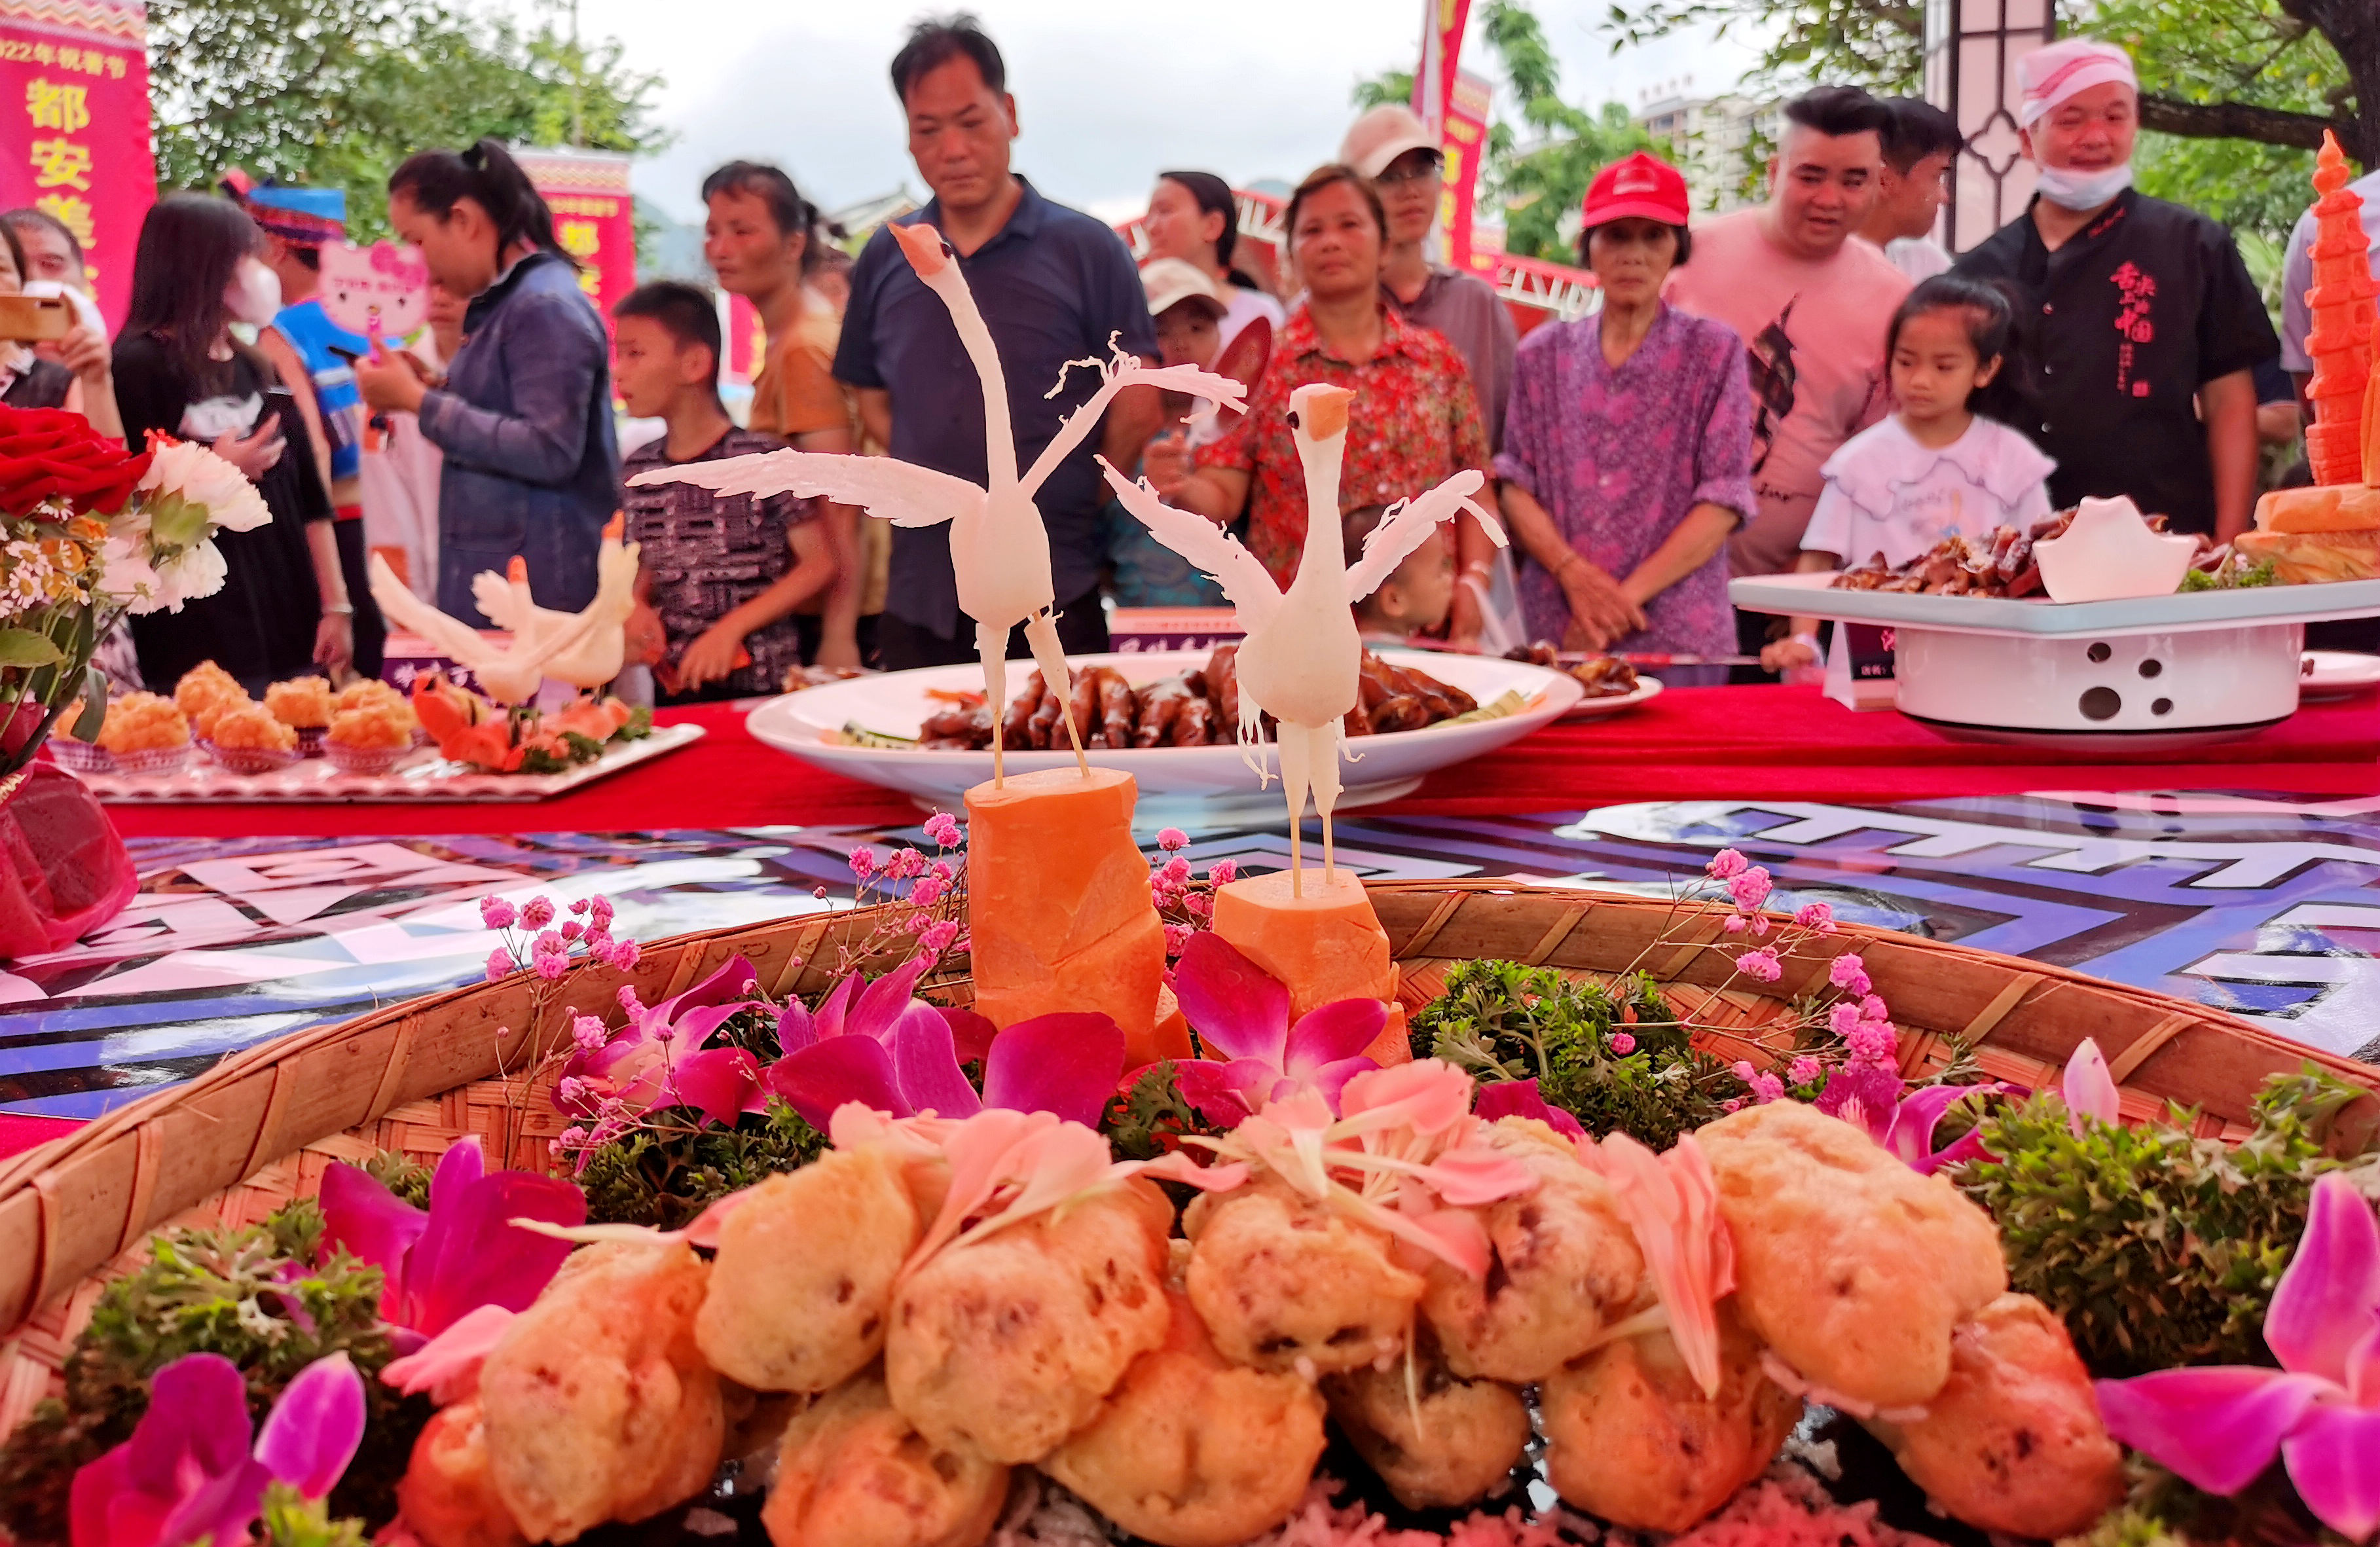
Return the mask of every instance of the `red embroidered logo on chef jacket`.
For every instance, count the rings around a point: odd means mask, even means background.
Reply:
[[[2155,277],[2141,271],[2133,262],[2126,261],[2109,276],[2119,291],[2119,305],[2113,325],[2124,342],[2119,347],[2117,389],[2137,398],[2149,396],[2149,382],[2131,379],[2135,347],[2154,341],[2155,326],[2150,314],[2158,285]]]

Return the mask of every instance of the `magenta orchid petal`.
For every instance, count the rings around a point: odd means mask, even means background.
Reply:
[[[401,1201],[360,1167],[335,1162],[323,1174],[319,1195],[326,1225],[322,1255],[336,1248],[382,1271],[384,1280],[380,1310],[383,1320],[395,1321],[403,1287],[405,1258],[428,1227],[429,1215]]]
[[[1899,1102],[1881,1142],[1889,1153],[1925,1175],[1973,1159],[1990,1157],[1973,1129],[1947,1150],[1937,1152],[1933,1139],[1944,1115],[1958,1102],[1971,1096],[2011,1088],[1996,1082],[1971,1085],[1938,1084],[1919,1088]]]
[[[2282,1442],[2325,1388],[2320,1379],[2269,1369],[2230,1366],[2166,1370],[2127,1380],[2095,1383],[2099,1408],[2110,1435],[2204,1491],[2228,1496],[2245,1487],[2271,1464]]]
[[[1172,973],[1172,984],[1185,1018],[1209,1051],[1232,1058],[1260,1058],[1277,1070],[1282,1067],[1291,1004],[1287,987],[1211,931],[1193,933]]]
[[[662,1104],[695,1106],[708,1121],[732,1128],[739,1116],[761,1097],[759,1063],[753,1054],[742,1047],[728,1046],[681,1055],[669,1066]]]
[[[1541,1120],[1571,1139],[1585,1138],[1585,1130],[1574,1116],[1544,1101],[1536,1077],[1522,1081],[1499,1081],[1479,1085],[1475,1105],[1474,1114],[1490,1122],[1508,1116]]]
[[[721,1005],[698,1007],[682,1014],[675,1024],[675,1045],[681,1048],[703,1048],[728,1020],[747,1010],[763,1007],[757,1000],[738,1000]]]
[[[1320,1006],[1297,1020],[1287,1034],[1282,1066],[1284,1073],[1301,1079],[1320,1067],[1364,1054],[1381,1033],[1387,1022],[1388,1005],[1379,999],[1345,999]]]
[[[510,1169],[480,1178],[450,1204],[434,1193],[430,1227],[407,1263],[407,1326],[434,1336],[473,1310],[492,1303],[518,1312],[532,1304],[558,1270],[572,1247],[569,1242],[520,1228],[510,1221],[527,1218],[567,1228],[586,1223],[586,1194],[566,1180]]]
[[[783,1054],[794,1053],[813,1045],[820,1035],[815,1017],[798,998],[794,998],[779,1010],[776,1024],[779,1045]]]
[[[2322,1377],[2342,1387],[2350,1384],[2350,1355],[2370,1337],[2380,1316],[2380,1217],[2343,1174],[2332,1173],[2320,1178],[2313,1188],[2307,1224],[2291,1260],[2276,1287],[2263,1326],[2265,1342],[2286,1370]]]
[[[983,1102],[960,1068],[949,1022],[932,1007],[907,1001],[907,1006],[887,1026],[882,1042],[889,1051],[903,1101],[915,1113],[931,1112],[945,1118],[965,1118],[982,1108]]]
[[[812,1126],[824,1132],[835,1109],[847,1102],[858,1102],[871,1109],[898,1118],[916,1115],[902,1099],[891,1053],[872,1037],[834,1035],[771,1064],[765,1075],[772,1089]]]
[[[480,1366],[510,1327],[516,1313],[501,1306],[482,1305],[457,1320],[434,1338],[424,1341],[382,1367],[381,1380],[407,1396],[429,1392],[440,1406],[449,1405],[476,1391]]]
[[[273,1473],[248,1453],[251,1429],[244,1379],[236,1366],[219,1355],[194,1353],[159,1369],[152,1382],[151,1405],[128,1441],[78,1471],[70,1493],[70,1533],[74,1547],[176,1547],[206,1538],[222,1544],[245,1541]]]
[[[915,985],[928,965],[927,957],[917,955],[867,986],[858,996],[848,1013],[844,1027],[844,1034],[865,1034],[884,1042],[889,1039],[895,1025],[913,1001]]]
[[[2353,1542],[2366,1540],[2380,1524],[2380,1409],[2317,1402],[2281,1444],[2281,1452],[2290,1479],[2305,1505],[2323,1522]]]
[[[280,1481],[311,1500],[326,1495],[342,1478],[359,1445],[367,1419],[363,1380],[344,1351],[310,1363],[284,1390],[258,1433],[253,1455]]]
[[[1051,1112],[1064,1119],[1096,1129],[1118,1086],[1126,1056],[1125,1035],[1110,1016],[1099,1012],[1057,1012],[1019,1022],[997,1033],[985,1058],[983,1103],[1017,1110]]]
[[[716,1006],[751,997],[758,988],[758,974],[749,960],[738,954],[700,983],[648,1011],[648,1021],[663,1024],[674,1024],[689,1009]]]
[[[2119,1120],[2119,1093],[2106,1059],[2095,1039],[2085,1038],[2077,1045],[2065,1067],[2061,1080],[2061,1095],[2070,1114],[2070,1125],[2078,1136],[2082,1130],[2082,1119],[2087,1117],[2107,1124]]]
[[[1227,1063],[1194,1058],[1176,1065],[1177,1084],[1183,1094],[1208,1120],[1223,1129],[1232,1129],[1255,1112],[1279,1078],[1276,1069],[1260,1059],[1239,1059]]]
[[[1369,1056],[1357,1056],[1335,1060],[1319,1066],[1299,1079],[1289,1082],[1293,1087],[1301,1084],[1319,1094],[1333,1115],[1339,1114],[1342,1090],[1348,1082],[1359,1075],[1378,1070],[1380,1066]]]
[[[485,1155],[480,1137],[473,1133],[456,1141],[443,1154],[432,1174],[429,1193],[430,1213],[434,1217],[443,1203],[451,1204],[458,1201],[463,1191],[486,1176]]]
[[[864,985],[862,978],[856,972],[838,982],[821,1001],[816,1013],[815,1034],[820,1041],[844,1034],[851,1005]]]
[[[969,1009],[941,1008],[940,1012],[952,1028],[956,1054],[963,1064],[979,1063],[986,1059],[992,1042],[999,1033],[999,1028],[988,1018]]]
[[[1910,1163],[1922,1175],[1932,1175],[1973,1162],[1989,1161],[1998,1159],[1982,1142],[1981,1128],[1971,1130],[1950,1145],[1924,1159]]]

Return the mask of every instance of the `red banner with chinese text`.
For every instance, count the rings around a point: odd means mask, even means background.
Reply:
[[[580,263],[579,284],[601,313],[608,334],[612,322],[612,308],[636,286],[636,235],[629,176],[629,158],[623,154],[575,150],[521,150],[513,154],[553,213],[556,236],[563,249]]]
[[[1471,0],[1426,0],[1422,60],[1415,77],[1413,109],[1429,129],[1441,131],[1446,122],[1446,111],[1453,94]]]
[[[73,232],[83,248],[94,294],[112,328],[124,318],[140,226],[156,194],[145,49],[145,6],[105,0],[0,0],[0,119],[11,131],[0,137],[0,208],[35,207],[49,212]]]
[[[1443,186],[1440,212],[1450,266],[1492,277],[1496,270],[1495,254],[1475,251],[1474,232],[1477,187],[1488,138],[1492,85],[1482,78],[1458,70],[1448,100],[1441,135]]]

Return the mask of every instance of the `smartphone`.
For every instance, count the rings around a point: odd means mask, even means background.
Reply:
[[[326,344],[325,347],[330,353],[345,361],[351,367],[360,363],[364,357],[358,352],[352,351],[335,344]]]
[[[47,342],[64,338],[73,327],[75,314],[69,303],[63,297],[8,295],[0,296],[0,339],[26,342]]]

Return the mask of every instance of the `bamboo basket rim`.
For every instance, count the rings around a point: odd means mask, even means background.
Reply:
[[[771,995],[816,992],[835,975],[815,961],[820,948],[861,939],[880,910],[857,908],[685,934],[647,944],[630,972],[579,963],[552,985],[543,1021],[511,1025],[535,991],[528,973],[445,990],[243,1049],[185,1084],[139,1099],[0,1166],[0,1434],[20,1411],[22,1346],[71,1294],[85,1314],[96,1283],[131,1265],[151,1233],[315,1150],[354,1159],[365,1135],[409,1121],[441,1149],[461,1135],[435,1114],[476,1088],[497,1084],[521,1121],[506,1124],[492,1160],[540,1166],[557,1118],[538,1130],[531,1074],[565,1038],[572,1010],[593,987],[612,1020],[617,985],[632,983],[648,1004],[683,990],[738,954],[748,958]],[[1412,1009],[1435,997],[1443,964],[1491,956],[1589,975],[1618,971],[1582,960],[1602,941],[1640,958],[1670,925],[1670,940],[1643,967],[1670,993],[1699,993],[1695,1016],[1722,1022],[1711,1050],[1768,1059],[1757,1033],[1794,997],[1824,985],[1833,957],[1856,949],[1900,1026],[1903,1074],[1940,1066],[1961,1040],[1978,1048],[1987,1075],[2040,1088],[2085,1034],[2098,1038],[2131,1118],[2152,1115],[2170,1099],[2199,1107],[2198,1132],[2219,1137],[2243,1130],[2248,1098],[2265,1076],[2311,1064],[2371,1092],[2343,1117],[2353,1135],[2380,1131],[2380,1070],[2302,1046],[2217,1009],[2021,958],[1848,923],[1788,961],[1782,982],[1753,987],[1726,982],[1742,938],[1721,932],[1726,907],[1583,888],[1480,879],[1369,881],[1366,886],[1408,981],[1400,997]],[[925,985],[965,997],[971,981],[954,970]],[[42,1362],[62,1359],[62,1326],[43,1335]]]

